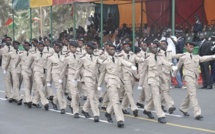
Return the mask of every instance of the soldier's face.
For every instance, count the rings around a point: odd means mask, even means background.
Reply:
[[[43,51],[44,47],[44,45],[40,44],[38,45],[38,49],[41,53]]]
[[[6,45],[11,45],[11,40],[7,38],[6,41]]]
[[[194,49],[194,46],[189,44],[188,43],[185,47],[187,51],[187,52],[192,53]]]
[[[86,49],[87,53],[91,55],[92,53],[93,55],[93,49],[92,48],[87,46]]]
[[[50,47],[50,43],[51,44],[49,41],[45,41],[45,45],[48,47]]]
[[[109,47],[108,51],[109,55],[114,56],[116,51],[114,47]]]
[[[61,51],[61,47],[59,46],[54,46],[54,49],[56,53],[59,53]]]
[[[83,47],[83,41],[78,41],[78,45],[79,47]]]
[[[160,47],[162,50],[166,51],[167,47],[167,46],[166,42],[161,42]]]
[[[141,43],[140,45],[142,50],[145,51],[147,50],[147,44],[145,43]]]
[[[69,46],[70,51],[73,53],[75,53],[77,49],[77,47],[71,46]]]
[[[19,46],[19,44],[15,43],[13,45],[14,49],[16,49],[17,50]]]
[[[153,44],[150,46],[150,50],[153,54],[157,54],[158,48],[159,47],[155,44]]]
[[[129,44],[127,44],[123,46],[123,50],[128,53],[129,52],[131,51],[131,48]]]
[[[25,51],[29,51],[30,47],[28,44],[24,44],[23,46],[25,50]]]

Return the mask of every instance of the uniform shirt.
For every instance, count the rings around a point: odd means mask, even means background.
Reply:
[[[33,54],[35,54],[35,52],[24,51],[24,52],[20,54],[20,62],[21,70],[24,71],[29,72],[27,73],[31,74],[31,69],[34,59]]]
[[[140,63],[143,62],[143,58],[140,58],[136,56],[133,52],[129,52],[128,54],[123,51],[122,51],[120,55],[122,55],[121,59],[122,57],[122,59],[132,63],[134,66],[136,63]],[[132,77],[130,76],[133,76],[138,79],[139,78],[139,74],[138,76],[137,71],[132,70],[131,68],[126,66],[122,66],[122,68],[123,74],[122,72],[123,78],[124,80],[128,80]]]
[[[32,52],[36,53],[37,52],[37,48],[32,45],[31,50],[30,48],[29,52]]]
[[[21,51],[13,49],[13,50],[8,53],[8,59],[6,63],[6,69],[7,71],[9,67],[11,70],[12,71],[19,73],[21,72],[21,68],[19,62],[20,64],[20,58],[19,54],[23,53],[23,51]]]
[[[86,54],[86,51],[84,46],[81,48],[79,48],[78,46],[77,51],[78,54],[82,54],[82,55]]]
[[[34,54],[33,53],[33,58],[34,60],[32,68],[33,68],[33,72],[39,72],[43,74],[44,73],[44,69],[46,68],[47,63],[49,54],[47,53],[42,52],[38,51]]]
[[[48,46],[44,47],[43,52],[44,53],[49,53],[49,57],[50,56],[54,53],[54,49],[50,47],[46,47]]]
[[[63,46],[62,50],[62,54],[66,55],[69,51],[68,50],[68,46]]]
[[[80,58],[80,60],[78,68],[75,75],[75,79],[77,80],[80,76],[81,70],[83,70],[83,75],[82,73],[83,80],[85,77],[89,77],[94,80],[98,80],[98,64],[101,64],[102,62],[102,60],[97,56],[86,54],[84,57]]]
[[[160,55],[156,55],[152,53],[149,53],[149,54],[147,58],[144,63],[144,67],[145,65],[147,69],[147,83],[150,84],[160,84],[160,83],[162,79],[162,70],[163,72],[162,66],[164,66],[164,65],[169,67],[170,69],[172,64],[172,63],[167,61]]]
[[[60,79],[64,79],[63,78],[67,73],[68,77],[70,75],[75,75],[76,72],[80,61],[80,56],[76,53],[70,53],[72,52],[68,53],[63,64],[63,69],[60,76]]]
[[[8,54],[12,51],[13,51],[14,48],[11,46],[7,46],[5,45],[4,47],[0,49],[0,55],[2,55],[2,69],[7,71],[8,70],[10,70],[10,68],[7,68],[7,70],[6,69],[7,63],[9,62],[8,59],[9,61]]]
[[[63,67],[63,64],[65,60],[65,55],[63,55],[60,53],[54,53],[52,56],[48,57],[47,68],[47,77],[46,81],[49,82],[51,81],[51,74],[58,74],[60,75],[62,71]]]
[[[96,56],[100,56],[98,55],[102,54],[103,51],[99,49],[94,49],[94,55]]]
[[[107,87],[112,86],[110,85],[114,85],[118,87],[119,89],[120,87],[120,86],[123,81],[122,82],[121,71],[121,66],[125,66],[126,67],[131,68],[131,67],[133,64],[122,59],[118,57],[114,56],[113,57],[109,55],[106,60],[105,59],[103,63],[102,64],[103,67],[102,70],[100,77],[99,78],[98,85],[100,88],[105,78],[105,81],[107,81]]]
[[[179,71],[179,69],[183,66],[181,65],[185,65],[183,67],[183,77],[188,76],[189,76],[195,79],[198,78],[199,78],[199,63],[201,62],[205,62],[209,61],[214,60],[212,56],[202,56],[202,57],[198,55],[194,55],[187,52],[186,52],[184,56],[183,54],[183,56],[179,58],[179,61],[177,65]]]
[[[140,76],[139,85],[143,85],[144,84],[140,82],[144,82],[145,79],[147,74],[147,66],[144,66],[144,62],[140,63],[138,65],[138,72]],[[141,50],[137,55],[139,58],[143,58],[146,59],[149,53],[146,51]]]

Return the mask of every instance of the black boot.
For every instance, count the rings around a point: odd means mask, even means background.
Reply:
[[[51,104],[52,104],[54,110],[58,110],[57,105],[52,102]]]
[[[112,114],[108,114],[106,111],[105,116],[106,117],[108,122],[110,123],[114,123],[113,122],[111,115]]]
[[[158,122],[163,124],[167,124],[166,123],[165,117],[160,117],[162,118],[158,118]]]
[[[97,116],[94,117],[94,122],[99,122],[99,117]]]
[[[22,99],[20,99],[17,103],[17,105],[22,105]]]
[[[65,114],[65,109],[61,109],[61,114]]]
[[[177,109],[174,107],[174,106],[172,107],[170,107],[168,111],[170,115],[171,114]]]
[[[49,106],[50,105],[46,104],[45,103],[44,108],[47,112],[49,110]]]
[[[124,125],[123,121],[118,121],[117,124],[118,127],[120,128],[124,127]]]
[[[143,114],[144,114],[148,116],[148,118],[153,119],[154,119],[154,117],[151,112],[149,112],[145,110],[144,109]]]
[[[74,116],[74,118],[78,119],[79,117],[79,113],[75,113]]]
[[[136,118],[138,115],[138,110],[137,109],[133,111],[133,114]]]
[[[144,104],[138,103],[137,101],[136,105],[141,108],[144,108]]]
[[[90,118],[91,117],[88,112],[86,112],[83,110],[82,109],[82,114],[84,114],[85,118]]]

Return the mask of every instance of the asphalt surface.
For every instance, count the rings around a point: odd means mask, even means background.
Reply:
[[[42,108],[32,108],[30,109],[23,105],[18,107],[16,103],[9,103],[4,97],[4,86],[3,75],[0,71],[0,134],[65,134],[69,134],[73,133],[78,134],[140,134],[206,134],[215,133],[215,87],[211,90],[199,89],[197,92],[199,103],[202,109],[203,120],[199,121],[195,120],[193,116],[192,109],[189,109],[190,117],[184,117],[178,109],[182,100],[186,94],[186,89],[171,89],[171,94],[175,102],[175,105],[177,109],[172,115],[167,114],[166,116],[167,124],[161,124],[157,122],[157,118],[154,112],[152,113],[156,118],[152,120],[147,118],[143,113],[143,109],[139,109],[139,117],[135,117],[131,114],[129,115],[125,115],[125,128],[118,128],[116,122],[115,118],[113,115],[114,123],[111,124],[107,122],[104,115],[105,111],[101,110],[100,123],[94,123],[93,118],[89,119],[85,119],[83,115],[80,113],[81,118],[75,120],[69,109],[66,110],[67,113],[65,115],[61,115],[59,112],[52,109],[52,105],[50,105],[50,110],[46,111]],[[135,86],[134,95],[135,99],[137,99],[140,92],[138,89],[137,91]],[[81,105],[85,102],[82,100]],[[89,114],[92,116],[92,113]]]

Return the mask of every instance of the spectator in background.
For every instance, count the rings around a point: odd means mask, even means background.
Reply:
[[[193,16],[195,17],[195,21],[196,21],[194,25],[193,31],[194,35],[193,41],[196,42],[200,41],[199,35],[202,31],[203,27],[201,23],[198,15]]]
[[[215,84],[215,61],[211,61],[211,83]],[[214,55],[215,53],[215,32],[213,32],[210,38],[211,44],[212,44],[211,51],[211,55]]]
[[[168,46],[166,51],[172,51],[173,56],[175,53],[176,55],[176,47],[178,43],[177,40],[176,36],[172,36],[171,33],[171,29],[167,29],[166,34],[160,39],[162,40],[166,40],[168,42]],[[176,78],[177,82],[177,86],[175,87],[180,88],[181,88],[183,84],[182,81],[181,75],[180,72],[178,72]],[[177,59],[173,59],[172,63],[175,65],[177,64]]]
[[[209,71],[210,62],[202,62],[204,63],[200,63],[201,73],[202,73],[203,87],[202,85],[201,89],[212,89],[212,84],[210,78],[211,80],[210,69]],[[199,55],[202,56],[211,55],[211,45],[209,41],[208,41],[203,33],[200,33],[199,38],[200,39],[199,46]]]

